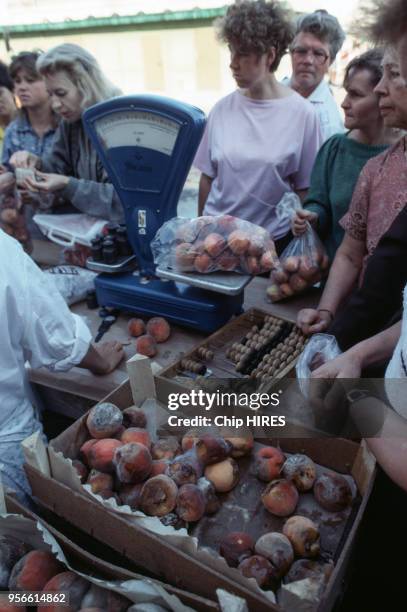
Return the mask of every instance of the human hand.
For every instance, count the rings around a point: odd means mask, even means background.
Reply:
[[[38,167],[41,161],[39,157],[34,154],[27,151],[16,151],[11,157],[9,161],[10,165],[11,165],[15,168],[30,168],[34,169]]]
[[[311,373],[311,378],[323,378],[328,379],[343,378],[347,379],[360,378],[362,369],[361,359],[350,350],[325,363]]]
[[[297,316],[297,325],[305,335],[311,335],[311,334],[324,332],[329,326],[332,321],[332,316],[329,311],[305,308],[300,310]]]
[[[120,342],[116,341],[105,341],[107,342],[100,343],[96,345],[93,345],[95,350],[98,352],[104,364],[102,368],[98,371],[94,371],[94,373],[103,375],[108,374],[114,370],[119,364],[123,359],[125,355],[124,351],[123,346]]]
[[[22,183],[23,188],[36,192],[52,193],[64,189],[68,183],[69,177],[63,175],[48,173],[44,173],[37,171],[34,178],[27,176]]]
[[[302,235],[307,231],[308,223],[313,225],[317,222],[318,217],[317,213],[309,211],[303,209],[297,211],[292,219],[291,224],[292,233],[296,236]]]

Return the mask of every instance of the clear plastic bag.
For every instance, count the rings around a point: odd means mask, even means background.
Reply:
[[[281,254],[279,260],[279,265],[270,273],[271,284],[267,289],[267,295],[271,302],[275,302],[302,292],[309,287],[320,281],[327,273],[329,266],[329,259],[325,249],[317,235],[308,222],[307,231],[303,234],[293,238]],[[287,192],[277,206],[277,216],[281,218],[288,216],[292,217],[296,211],[302,208],[300,200],[296,194]]]
[[[169,267],[180,272],[190,272],[209,273],[219,271],[226,272],[234,272],[254,275],[270,272],[277,264],[278,260],[273,242],[266,230],[256,225],[229,215],[205,216],[194,219],[174,218],[164,224],[158,231],[151,245],[155,263],[159,267]]]
[[[335,337],[329,334],[318,333],[312,336],[307,343],[296,364],[296,374],[302,394],[308,398],[309,382],[311,372],[317,369],[325,363],[334,359],[340,355],[341,351]]]
[[[84,299],[88,291],[94,290],[94,280],[97,275],[96,273],[80,267],[65,265],[60,265],[45,270],[45,273],[50,275],[58,290],[62,295],[69,306]]]

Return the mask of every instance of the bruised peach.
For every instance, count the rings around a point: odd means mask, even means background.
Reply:
[[[296,554],[301,557],[314,557],[318,555],[320,550],[320,536],[318,528],[316,524],[308,518],[301,516],[291,516],[286,522],[283,528],[283,533],[290,541]]]
[[[212,258],[216,258],[221,254],[224,249],[226,245],[225,239],[219,234],[215,233],[211,233],[205,238],[204,243],[204,247],[206,251]]]
[[[201,490],[197,485],[189,483],[181,486],[178,491],[176,502],[176,512],[180,518],[186,522],[196,522],[201,519],[205,512],[206,505],[204,496]]]
[[[221,504],[219,498],[217,497],[215,488],[211,482],[204,477],[200,477],[197,482],[197,485],[203,494],[205,501],[205,514],[209,514],[208,515],[216,513],[219,509]]]
[[[78,460],[74,460],[73,459],[72,464],[78,475],[81,481],[81,484],[85,482],[88,476],[88,471],[87,467],[80,461]]]
[[[175,249],[175,267],[181,271],[187,271],[193,269],[194,262],[196,254],[193,246],[189,243],[182,243],[177,245]]]
[[[137,339],[135,344],[136,350],[138,353],[148,357],[154,357],[157,353],[157,349],[155,340],[152,336],[148,334],[144,334]]]
[[[229,235],[228,240],[228,245],[230,249],[234,254],[239,255],[245,254],[248,250],[250,246],[250,238],[248,234],[241,230],[235,230]]]
[[[121,442],[124,444],[130,443],[132,442],[142,444],[150,450],[151,443],[151,439],[149,434],[147,430],[143,428],[131,427],[124,431],[121,437]]]
[[[278,479],[269,483],[261,496],[262,502],[267,510],[274,515],[283,517],[288,516],[293,513],[297,505],[299,499],[299,495],[297,490],[291,482],[284,479]]]
[[[228,565],[232,567],[237,567],[241,561],[252,556],[254,552],[254,542],[250,535],[245,532],[230,532],[223,537],[220,543],[220,555],[225,558]]]
[[[269,532],[260,537],[255,544],[255,550],[256,554],[263,556],[271,563],[275,571],[276,578],[280,578],[287,573],[294,559],[294,551],[290,541],[286,536],[278,532]]]
[[[232,490],[237,484],[239,480],[239,469],[237,464],[234,459],[228,457],[228,458],[218,463],[207,466],[204,473],[205,477],[214,485],[216,491],[223,493]]]
[[[184,452],[191,449],[195,444],[199,438],[202,434],[202,431],[198,429],[189,429],[184,435],[182,439],[181,445]]]
[[[96,439],[90,439],[85,442],[81,447],[79,453],[80,456],[83,460],[86,465],[89,466],[89,460],[90,450],[94,444],[95,444],[99,441]]]
[[[143,410],[134,406],[127,408],[123,411],[123,425],[125,428],[134,427],[145,428],[147,424],[147,419],[145,414]]]
[[[151,450],[152,458],[157,460],[164,459],[169,460],[180,454],[181,450],[177,437],[172,436],[172,437],[163,438],[153,443]]]
[[[335,512],[343,510],[352,503],[352,491],[348,482],[344,476],[331,472],[326,472],[317,478],[314,485],[314,496],[321,507],[329,511]]]
[[[8,587],[10,591],[41,591],[49,580],[63,569],[62,565],[50,551],[34,550],[28,553],[17,562],[12,571],[10,577]]]
[[[275,573],[271,564],[267,559],[258,555],[254,555],[244,560],[238,566],[239,571],[247,578],[254,578],[259,586],[262,588],[266,588],[270,586],[275,578]]]
[[[152,459],[149,451],[144,445],[136,443],[128,443],[117,448],[113,461],[118,479],[123,483],[137,483],[146,479],[150,474],[152,467]]]
[[[136,484],[124,485],[121,489],[119,495],[121,503],[129,506],[133,509],[137,509],[139,506],[140,499],[142,487],[144,486],[143,483],[138,483]]]
[[[172,512],[176,506],[178,487],[172,479],[162,474],[149,479],[145,482],[142,489],[139,502],[141,510],[146,514],[150,516],[163,516]]]
[[[166,460],[153,460],[152,463],[152,468],[150,473],[150,477],[152,477],[161,474],[166,473],[168,465],[168,461]]]
[[[195,450],[199,461],[205,466],[211,464],[220,462],[229,455],[231,448],[231,444],[219,436],[215,436],[211,434],[205,434],[200,436],[195,445]]]
[[[87,427],[91,436],[97,439],[108,438],[114,435],[122,425],[123,418],[122,413],[114,404],[108,402],[104,402],[97,405],[90,410],[86,422]]]
[[[93,493],[96,494],[106,489],[113,490],[113,476],[110,474],[104,473],[94,469],[91,471],[87,480],[87,484],[89,484]]]
[[[138,318],[131,318],[128,323],[128,331],[131,336],[136,337],[140,336],[144,334],[145,334],[146,327],[144,322],[142,319]]]
[[[196,484],[198,480],[202,475],[203,467],[198,459],[194,447],[185,453],[176,457],[169,462],[166,474],[179,486],[189,483]]]
[[[257,451],[253,468],[253,472],[260,481],[269,482],[279,477],[281,469],[286,458],[280,448],[269,446],[271,447],[264,447]]]
[[[81,608],[81,602],[86,593],[89,589],[90,584],[87,580],[70,571],[66,571],[59,573],[49,580],[46,583],[43,588],[44,593],[48,592],[53,593],[58,593],[65,592],[69,593],[69,604],[68,606],[57,603],[52,603],[38,606],[37,609],[40,612],[75,612]]]
[[[167,341],[170,336],[171,330],[170,326],[166,319],[162,317],[152,317],[147,323],[147,333],[153,337],[157,343],[161,343]]]
[[[226,441],[230,443],[232,447],[230,453],[231,457],[236,459],[248,454],[252,451],[254,444],[254,440],[253,436],[251,432],[246,432],[240,436],[236,435],[225,435],[223,436]]]
[[[10,576],[12,570],[17,561],[28,552],[28,548],[21,542],[9,536],[3,537],[0,542],[0,590],[5,590],[7,589]]]
[[[313,487],[316,477],[316,467],[314,462],[310,458],[303,454],[294,454],[287,458],[282,469],[282,476],[288,480],[292,481],[296,487],[301,493],[309,490]]]
[[[122,446],[122,441],[107,438],[102,440],[98,440],[96,444],[92,445],[89,452],[89,466],[94,469],[104,472],[110,473],[114,472],[113,458],[116,450]]]
[[[214,267],[214,263],[210,256],[208,254],[204,253],[204,254],[196,256],[195,260],[194,261],[194,266],[195,270],[201,273],[206,273],[212,271]]]

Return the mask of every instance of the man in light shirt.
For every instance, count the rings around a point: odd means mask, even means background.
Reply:
[[[329,68],[343,44],[346,36],[337,19],[324,10],[318,10],[299,19],[297,23],[296,34],[290,49],[293,73],[290,78],[284,79],[283,83],[289,86],[313,104],[319,118],[322,134],[324,141],[334,134],[344,132],[343,121],[333,95],[325,78]]]

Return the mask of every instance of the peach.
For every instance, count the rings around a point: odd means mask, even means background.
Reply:
[[[138,509],[140,500],[141,492],[142,488],[144,485],[143,483],[139,483],[134,485],[126,485],[122,487],[119,494],[120,500],[122,504],[130,506],[130,508],[134,509]]]
[[[122,413],[114,404],[108,402],[104,402],[97,405],[90,410],[86,422],[91,437],[97,439],[108,438],[114,435],[122,425],[123,418]]]
[[[143,320],[139,318],[131,318],[128,322],[128,331],[131,336],[136,337],[140,336],[146,333],[146,328],[145,324]]]
[[[198,429],[189,429],[184,435],[182,439],[181,445],[184,452],[191,449],[195,444],[198,440],[201,435],[202,435],[202,431]]]
[[[300,261],[298,257],[294,256],[288,256],[283,262],[283,267],[286,272],[290,273],[290,274],[298,271],[300,265]]]
[[[219,436],[215,436],[211,434],[205,434],[200,436],[195,445],[195,449],[198,459],[204,466],[222,461],[229,455],[231,448],[231,444]]]
[[[228,565],[232,567],[237,567],[243,560],[252,556],[254,551],[254,542],[250,535],[244,532],[230,532],[223,537],[220,543],[220,555],[225,558]]]
[[[293,563],[289,571],[285,577],[284,582],[288,583],[309,578],[313,579],[317,578],[317,579],[321,578],[325,584],[329,579],[333,571],[334,565],[332,561],[325,562],[308,559],[299,559]]]
[[[142,444],[150,450],[151,443],[151,439],[149,434],[147,430],[143,428],[133,427],[125,429],[121,437],[121,442],[124,444],[130,443],[132,442]]]
[[[303,454],[295,454],[288,457],[283,466],[282,471],[282,476],[288,480],[292,481],[296,487],[301,493],[309,490],[313,487],[316,477],[316,467],[314,462],[310,458]]]
[[[321,507],[329,511],[335,512],[343,510],[352,503],[352,491],[348,482],[344,476],[330,472],[325,472],[316,479],[314,486],[314,496]]]
[[[255,550],[256,554],[263,556],[271,563],[274,569],[276,578],[280,578],[287,573],[294,559],[294,551],[290,541],[285,535],[277,532],[269,532],[260,537],[255,544]]]
[[[288,283],[284,283],[280,284],[280,292],[282,293],[283,297],[290,297],[294,295],[294,291],[293,290]]]
[[[89,466],[89,462],[90,450],[94,444],[95,444],[99,441],[96,439],[90,439],[85,442],[81,447],[79,452],[79,456],[82,458],[84,463],[88,466]]]
[[[289,280],[289,284],[291,288],[295,293],[299,293],[303,291],[308,287],[309,283],[303,278],[299,275],[297,274],[293,274]]]
[[[248,250],[250,246],[250,238],[248,234],[241,230],[235,230],[229,235],[228,240],[228,245],[230,249],[233,253],[237,255],[241,255],[245,254]]]
[[[256,275],[261,273],[262,271],[260,263],[260,260],[256,257],[252,256],[248,256],[245,260],[244,266],[243,266],[246,271],[251,275]]]
[[[193,269],[196,253],[193,246],[189,243],[182,243],[177,245],[175,249],[175,266],[178,270],[183,271],[188,271]]]
[[[171,461],[169,463],[166,474],[179,486],[189,483],[195,484],[202,475],[203,467],[199,461],[194,448],[185,453],[176,457]]]
[[[168,466],[168,461],[166,460],[153,460],[152,463],[152,468],[150,473],[150,477],[152,477],[161,474],[166,473]]]
[[[99,492],[107,489],[112,490],[113,488],[113,475],[101,472],[95,469],[92,469],[87,480],[87,484],[89,484],[93,493],[98,494]]]
[[[226,242],[224,238],[219,234],[215,233],[211,233],[204,239],[204,246],[205,250],[211,257],[215,258],[219,256],[226,247]]]
[[[205,273],[210,272],[214,269],[214,263],[210,256],[205,253],[204,254],[196,256],[195,260],[194,261],[194,266],[195,270],[201,273]]]
[[[123,424],[125,428],[134,427],[145,428],[147,424],[147,419],[145,414],[143,410],[134,406],[130,406],[132,407],[126,408],[123,412]]]
[[[289,280],[289,276],[283,269],[280,264],[280,266],[273,271],[271,276],[278,284],[287,283]]]
[[[311,258],[307,256],[302,256],[299,268],[299,273],[302,278],[309,281],[313,281],[315,276],[319,270],[318,266],[313,262]]]
[[[117,440],[121,440],[121,438],[123,434],[126,429],[123,425],[122,425],[114,435],[112,438]]]
[[[186,522],[198,522],[205,512],[206,504],[204,495],[201,490],[197,485],[189,483],[181,486],[178,491],[176,502],[176,512],[180,518]]]
[[[157,353],[157,348],[155,340],[150,334],[145,334],[141,336],[136,340],[135,346],[137,353],[141,354],[148,357],[154,357]]]
[[[181,449],[177,438],[173,436],[171,437],[163,438],[153,443],[151,451],[152,457],[154,459],[159,460],[163,459],[168,460],[172,459],[176,456],[181,453]]]
[[[161,317],[152,317],[147,323],[147,333],[151,335],[157,343],[162,343],[168,340],[171,333],[171,329],[169,324],[165,318]]]
[[[273,284],[266,289],[266,292],[267,298],[273,302],[279,301],[280,300],[284,297],[278,286],[275,284]]]
[[[253,436],[251,432],[246,432],[240,436],[236,435],[223,435],[224,439],[231,444],[232,448],[231,449],[230,456],[236,459],[251,453],[254,445],[254,440]]]
[[[50,579],[62,571],[63,566],[50,551],[34,550],[28,553],[19,560],[13,568],[10,577],[8,587],[10,591],[41,591]]]
[[[80,461],[76,459],[72,461],[72,464],[78,475],[81,481],[81,484],[85,482],[88,476],[88,470],[86,466]]]
[[[253,467],[253,472],[260,481],[269,482],[279,477],[281,469],[286,458],[280,448],[270,446],[261,448],[255,455],[255,461]]]
[[[128,443],[117,448],[114,455],[113,462],[118,479],[123,483],[136,483],[141,482],[149,476],[152,468],[152,459],[149,451],[144,445],[137,443]]]
[[[259,587],[264,588],[270,587],[270,586],[275,578],[273,567],[269,561],[260,555],[255,555],[243,560],[238,567],[239,571],[247,578],[254,578],[259,586]]]
[[[239,260],[229,249],[225,249],[225,250],[217,259],[217,264],[220,270],[225,271],[233,271],[239,268]]]
[[[239,469],[235,460],[229,457],[228,458],[218,463],[207,466],[204,473],[205,477],[213,484],[217,492],[225,493],[233,489],[237,484],[239,480]]]
[[[283,479],[278,479],[269,483],[261,496],[262,501],[266,509],[271,513],[277,516],[283,517],[288,516],[293,513],[297,505],[299,497],[297,489],[290,481]]]
[[[261,233],[256,233],[250,236],[250,244],[248,250],[248,255],[256,257],[261,257],[264,252],[265,248],[265,244],[267,237],[262,231]]]
[[[320,549],[320,535],[317,525],[312,521],[305,517],[297,515],[289,518],[286,522],[283,528],[283,533],[290,541],[293,547],[295,554],[302,557],[313,557],[318,556]]]
[[[113,459],[116,451],[122,446],[122,441],[107,438],[102,440],[98,440],[96,444],[92,445],[89,452],[89,466],[94,469],[98,470],[102,472],[113,473],[114,469]]]
[[[83,598],[81,602],[81,609],[90,610],[102,610],[107,608],[107,601],[108,591],[105,589],[103,589],[96,585],[91,583],[87,592]]]
[[[219,498],[217,497],[215,488],[211,482],[204,477],[200,477],[197,482],[197,485],[203,494],[205,499],[205,514],[209,514],[208,515],[216,513],[219,509],[221,504]]]
[[[27,546],[14,538],[5,536],[7,537],[2,538],[0,542],[0,589],[3,590],[7,589],[10,576],[12,570],[17,561],[28,552]]]
[[[260,260],[260,264],[261,270],[262,272],[266,272],[270,271],[274,268],[276,263],[276,259],[273,255],[271,251],[266,251],[261,255]]]
[[[58,593],[63,592],[69,592],[69,606],[58,604],[60,603],[41,605],[37,607],[38,612],[75,612],[81,608],[81,602],[86,593],[89,589],[90,585],[88,581],[81,577],[70,571],[63,571],[47,581],[43,588],[44,592]]]
[[[223,232],[226,235],[230,234],[230,233],[236,229],[236,218],[230,215],[224,215],[220,216],[216,219],[218,228],[218,230]]]
[[[152,516],[163,516],[172,512],[176,506],[177,501],[178,487],[172,479],[162,474],[149,479],[145,482],[142,489],[139,503],[141,510],[146,514]]]

